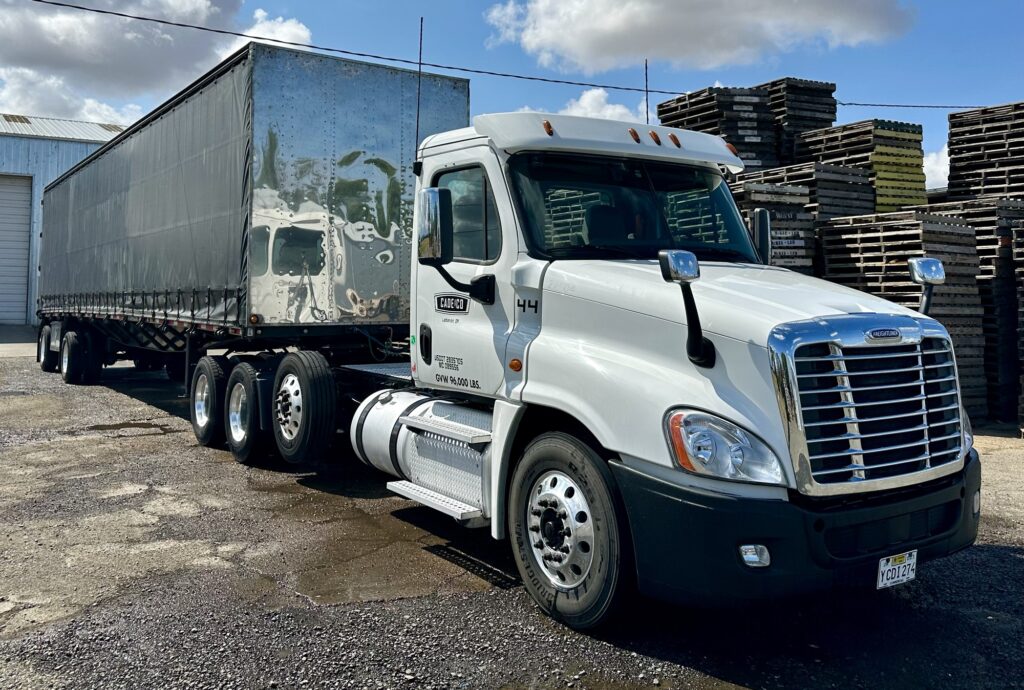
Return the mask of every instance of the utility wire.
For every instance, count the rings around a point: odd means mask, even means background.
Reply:
[[[686,91],[673,91],[636,87],[552,78],[426,62],[342,49],[326,46],[284,40],[221,29],[91,7],[54,0],[29,0],[35,3],[140,21],[254,40],[266,41],[278,44],[413,66],[426,67],[464,73],[547,83],[629,92],[649,93],[677,96]],[[984,108],[988,106],[966,105],[895,104],[849,102],[837,101],[838,105],[857,107],[944,109],[948,110]]]

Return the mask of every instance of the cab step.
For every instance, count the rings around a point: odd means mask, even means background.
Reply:
[[[481,517],[482,511],[476,507],[448,497],[442,494],[407,481],[393,481],[387,483],[387,487],[390,491],[450,516],[459,521],[466,521]]]
[[[491,431],[434,416],[406,416],[400,417],[399,422],[414,431],[432,433],[442,437],[464,443],[478,450],[492,440]]]

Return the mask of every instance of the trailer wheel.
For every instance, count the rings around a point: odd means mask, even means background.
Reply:
[[[59,354],[52,351],[50,347],[51,329],[49,325],[44,325],[40,330],[38,342],[38,350],[37,359],[43,372],[50,373],[57,371]]]
[[[257,380],[258,372],[251,364],[243,362],[234,367],[228,379],[226,387],[224,411],[224,426],[228,446],[237,462],[248,465],[255,464],[270,455],[272,440],[260,426],[260,404]]]
[[[510,531],[516,563],[526,587],[541,609],[554,618],[576,629],[592,628],[608,620],[624,597],[627,576],[628,530],[612,476],[606,463],[589,445],[566,433],[552,432],[538,436],[526,449],[513,475],[509,507]]]
[[[222,412],[227,378],[222,365],[227,361],[220,357],[203,356],[198,362],[193,374],[190,390],[190,415],[194,434],[200,445],[207,446],[218,445],[224,441],[223,413]]]
[[[83,371],[85,367],[86,349],[78,333],[74,331],[66,331],[63,336],[61,346],[59,367],[62,378],[65,383],[77,385],[81,383]]]
[[[336,391],[334,378],[326,358],[316,351],[299,351],[286,355],[278,367],[274,384],[275,397],[272,403],[274,418],[274,436],[280,456],[288,462],[296,464],[317,459],[324,456],[333,438],[336,425]]]
[[[82,335],[85,345],[81,378],[82,383],[88,385],[95,384],[100,379],[105,358],[105,344],[103,336],[93,332],[84,332]]]

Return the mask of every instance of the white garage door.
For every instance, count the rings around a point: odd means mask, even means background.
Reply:
[[[24,324],[26,320],[29,268],[30,220],[31,208],[31,178],[23,177],[0,176],[0,324]]]

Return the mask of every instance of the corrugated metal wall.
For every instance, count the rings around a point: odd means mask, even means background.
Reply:
[[[11,136],[0,136],[0,174],[32,177],[31,238],[29,257],[29,268],[28,305],[25,317],[26,323],[34,323],[38,285],[38,269],[42,212],[41,199],[46,185],[99,147],[101,143],[96,143]]]

